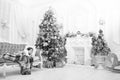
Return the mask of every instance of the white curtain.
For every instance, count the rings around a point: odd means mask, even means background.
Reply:
[[[0,41],[4,42],[8,41],[6,42],[17,43],[26,43],[30,45],[34,45],[36,40],[39,29],[39,25],[43,16],[43,15],[45,11],[43,10],[46,10],[46,6],[48,9],[48,6],[45,5],[45,6],[32,8],[28,7],[26,7],[14,1],[10,0],[0,0]],[[5,26],[3,25],[4,23],[5,25]]]
[[[10,15],[9,16],[10,9],[10,5],[8,1],[9,0],[0,0],[0,40],[3,41],[9,41],[9,29],[8,25],[9,27],[9,21],[8,23],[9,19]]]
[[[56,2],[52,4],[53,10],[54,8],[57,14],[58,21],[62,23],[64,26],[64,33],[70,32],[74,32],[74,33],[78,31],[78,30],[82,32],[83,33],[92,32],[92,31],[96,32],[98,29],[97,23],[96,20],[97,20],[96,13],[94,5],[92,5],[89,1],[85,0],[63,0],[59,1],[60,0],[56,1]]]

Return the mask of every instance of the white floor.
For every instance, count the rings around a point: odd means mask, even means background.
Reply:
[[[63,68],[59,68],[49,69],[45,69],[39,70],[41,69],[35,69],[33,70],[31,75],[20,75],[19,72],[19,68],[14,68],[14,69],[10,67],[8,68],[7,69],[7,77],[5,78],[2,77],[2,70],[0,70],[0,80],[120,80],[120,73],[112,73],[112,72],[101,69],[95,69],[89,66],[75,65],[67,65]]]

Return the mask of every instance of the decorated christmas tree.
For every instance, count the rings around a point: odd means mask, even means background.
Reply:
[[[46,63],[51,62],[51,65],[50,64],[46,64],[46,65],[50,65],[50,66],[55,67],[56,67],[56,63],[61,61],[61,62],[65,61],[65,58],[67,54],[67,52],[65,48],[66,41],[65,37],[63,37],[60,35],[59,26],[56,22],[56,17],[55,19],[54,14],[52,10],[50,8],[44,15],[44,17],[40,25],[39,26],[39,30],[40,28],[37,40],[35,45],[36,47],[37,48],[41,50],[42,50],[42,56],[46,59]],[[52,63],[53,61],[53,65]]]
[[[96,36],[92,36],[92,54],[95,55],[104,55],[104,56],[109,54],[111,50],[110,49],[107,44],[107,43],[104,39],[104,35],[102,30],[100,28],[99,33],[97,37]]]

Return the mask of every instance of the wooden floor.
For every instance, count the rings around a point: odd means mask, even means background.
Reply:
[[[46,69],[41,69],[43,70],[37,69],[33,69],[32,74],[30,75],[20,75],[19,73],[19,69],[20,68],[16,67],[14,69],[10,67],[7,68],[7,77],[5,78],[2,77],[2,70],[0,70],[0,80],[120,80],[120,73],[113,73],[109,71],[107,71],[103,69],[95,69],[90,66],[78,65],[69,65],[71,64],[67,65],[63,68]]]

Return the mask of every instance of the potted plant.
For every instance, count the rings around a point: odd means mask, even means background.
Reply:
[[[92,44],[91,55],[92,61],[92,65],[95,65],[104,63],[105,59],[106,56],[110,53],[110,49],[105,41],[103,37],[104,37],[103,32],[102,30],[99,30],[99,33],[97,37],[93,35],[92,38]]]

